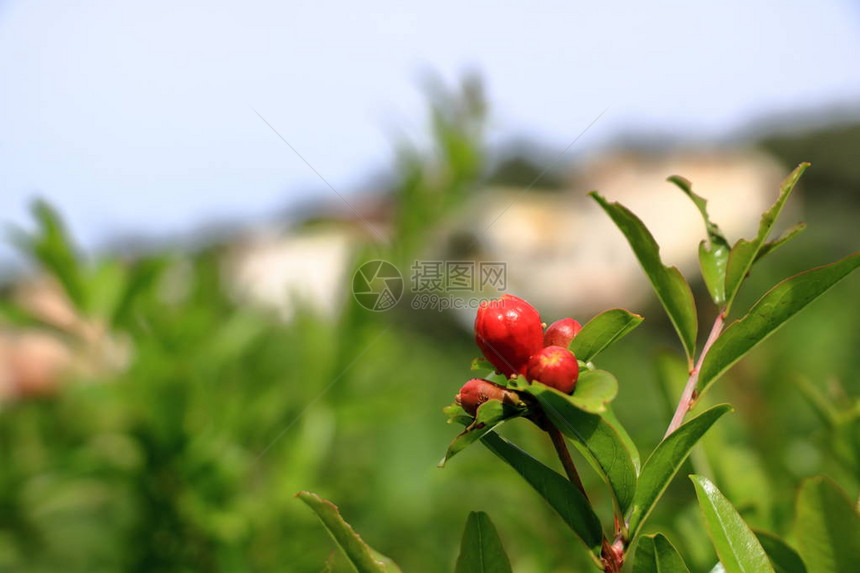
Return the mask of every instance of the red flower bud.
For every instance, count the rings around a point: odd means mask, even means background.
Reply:
[[[539,350],[543,345],[542,325],[538,311],[527,302],[515,296],[506,294],[495,300],[482,302],[478,310],[475,323],[475,339],[485,358],[495,366],[498,371],[508,376],[519,373],[523,373],[530,356]]]
[[[456,402],[461,405],[466,412],[473,416],[476,416],[478,407],[488,400],[511,401],[511,393],[503,387],[484,379],[476,378],[468,381],[460,390],[456,398]]]
[[[575,336],[579,333],[582,328],[581,324],[577,321],[571,318],[565,318],[554,322],[548,327],[544,333],[544,346],[559,346],[567,348]]]
[[[542,349],[529,360],[526,373],[527,378],[531,381],[538,381],[546,385],[568,394],[573,393],[579,374],[579,369],[577,360],[573,353],[567,349],[559,346],[549,346]]]

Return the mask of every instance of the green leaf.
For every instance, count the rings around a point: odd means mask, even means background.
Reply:
[[[569,348],[580,361],[587,362],[631,331],[643,321],[643,317],[620,308],[608,310],[597,315],[588,322],[570,343]]]
[[[753,530],[775,569],[776,573],[807,573],[807,569],[799,554],[781,538],[771,533],[759,530]]]
[[[87,302],[82,270],[78,255],[59,214],[44,200],[36,200],[32,206],[33,215],[40,227],[38,231],[31,235],[24,232],[16,232],[13,241],[32,256],[59,281],[69,299],[78,310],[86,310]]]
[[[802,163],[781,183],[779,196],[773,206],[762,215],[757,235],[751,242],[744,239],[738,240],[731,250],[726,269],[726,312],[728,312],[741,284],[747,275],[769,235],[777,218],[800,177],[810,164]]]
[[[391,560],[375,551],[367,545],[348,523],[342,518],[337,507],[329,501],[325,500],[310,492],[299,492],[296,496],[312,509],[317,515],[331,536],[356,570],[360,573],[399,573],[400,569]]]
[[[600,521],[585,496],[569,481],[557,472],[548,467],[512,443],[492,432],[482,437],[482,442],[487,448],[506,462],[528,482],[550,505],[594,554],[599,551],[603,536]]]
[[[507,405],[498,400],[489,400],[479,406],[475,420],[460,434],[451,442],[443,459],[439,462],[438,467],[444,467],[445,463],[458,453],[475,442],[492,429],[508,419],[521,415],[524,410]],[[454,411],[454,419],[458,416]],[[451,411],[446,409],[450,416]]]
[[[625,236],[652,284],[657,295],[665,309],[679,336],[689,361],[693,360],[698,325],[695,303],[691,289],[678,269],[674,267],[666,267],[661,261],[658,244],[640,219],[621,204],[608,202],[596,192],[591,192],[590,196],[595,199],[613,220]]]
[[[526,391],[536,398],[549,419],[563,434],[572,439],[577,447],[607,482],[613,495],[613,499],[621,515],[625,514],[632,500],[636,485],[636,473],[631,454],[618,432],[599,415],[583,411],[571,402],[568,396],[535,381]]]
[[[471,367],[471,371],[494,371],[495,367],[489,361],[482,357],[477,357],[472,360]]]
[[[806,229],[806,224],[801,222],[791,227],[776,239],[765,243],[761,248],[757,254],[754,263],[776,250],[794,238],[800,233]]]
[[[708,238],[707,242],[703,241],[699,246],[699,254],[700,266],[704,280],[714,302],[718,305],[722,305],[725,301],[725,285],[726,267],[730,249],[730,245],[719,227],[710,220],[707,210],[707,201],[692,191],[691,183],[683,177],[673,176],[667,179],[678,186],[693,202],[700,212],[704,221]]]
[[[640,539],[637,546],[633,568],[633,573],[689,573],[689,570],[679,553],[666,537],[659,533],[653,536],[645,536]]]
[[[641,463],[640,454],[637,447],[627,431],[616,416],[611,406],[607,406],[606,410],[600,415],[618,434],[630,453],[637,475],[639,474]]]
[[[860,253],[855,253],[837,262],[800,273],[779,283],[759,299],[746,315],[733,323],[720,335],[707,354],[700,370],[697,388],[700,397],[717,378],[759,343],[772,334],[790,318],[849,274],[860,266]]]
[[[611,373],[601,370],[588,370],[580,374],[573,394],[568,397],[571,402],[582,410],[594,413],[606,412],[607,406],[616,396],[618,391],[618,381]]]
[[[757,538],[734,507],[708,479],[701,476],[691,475],[690,477],[694,484],[699,504],[705,519],[708,531],[719,558],[727,573],[774,573],[773,568]]]
[[[456,564],[455,573],[512,573],[511,565],[495,527],[487,514],[483,512],[471,512],[468,517],[462,537],[459,556]]]
[[[730,405],[724,404],[713,407],[685,423],[661,441],[646,461],[639,477],[637,488],[633,500],[629,523],[630,538],[634,539],[656,504],[688,456],[692,448],[717,420],[732,409]]]
[[[794,534],[797,540],[798,550],[810,573],[831,573],[855,571],[860,561],[860,516],[846,494],[831,480],[823,476],[819,476],[803,481],[798,498]]]

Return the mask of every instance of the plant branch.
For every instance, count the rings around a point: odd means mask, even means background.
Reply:
[[[552,442],[561,463],[569,479],[579,490],[588,501],[588,497],[580,477],[572,459],[566,443],[564,437],[555,425],[547,421],[548,426],[546,430]]]
[[[699,372],[706,356],[713,344],[719,336],[723,328],[725,315],[725,310],[721,310],[718,314],[715,320],[707,340],[695,365],[691,371],[683,392],[673,417],[664,436],[664,439],[677,429],[682,423],[685,416],[691,408],[695,397],[695,390],[698,382]]]

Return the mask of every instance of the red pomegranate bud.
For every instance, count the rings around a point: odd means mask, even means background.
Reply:
[[[544,333],[544,346],[558,346],[567,348],[575,336],[579,333],[582,328],[581,324],[577,321],[571,318],[565,318],[554,322],[548,327]]]
[[[476,416],[478,407],[488,400],[511,401],[511,393],[503,387],[484,379],[476,378],[468,381],[460,390],[456,398],[456,402],[461,405],[466,412],[473,416]]]
[[[531,381],[538,381],[546,385],[568,394],[573,393],[578,377],[579,369],[577,360],[573,353],[566,348],[558,346],[549,346],[542,349],[530,358],[525,376]]]
[[[515,296],[506,294],[495,300],[483,302],[478,310],[475,325],[475,341],[487,360],[494,365],[497,370],[507,376],[523,373],[530,356],[539,350],[543,345],[542,325],[538,311],[527,302]]]

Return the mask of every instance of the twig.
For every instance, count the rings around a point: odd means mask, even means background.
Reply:
[[[580,477],[572,459],[563,436],[555,425],[547,421],[548,426],[547,431],[552,443],[569,479],[579,490],[588,501],[588,497]]]
[[[695,391],[698,381],[700,369],[707,354],[713,344],[719,336],[722,330],[724,322],[724,310],[721,310],[717,315],[710,333],[697,362],[691,372],[673,417],[664,436],[664,439],[677,429],[682,423],[685,416],[692,406],[695,396]]]

